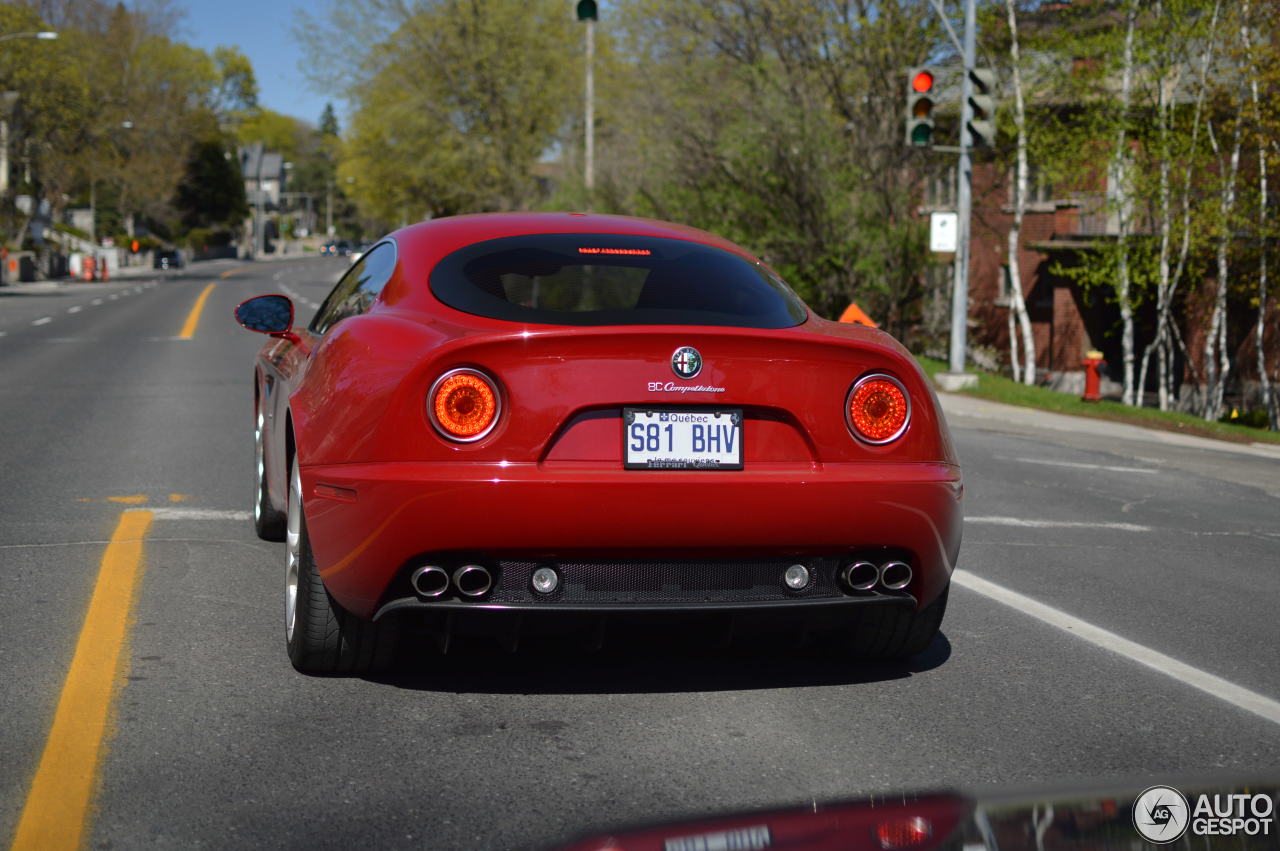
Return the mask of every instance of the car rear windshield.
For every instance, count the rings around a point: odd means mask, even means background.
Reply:
[[[770,329],[795,326],[806,320],[806,308],[790,288],[760,264],[719,248],[676,239],[586,234],[545,234],[501,238],[473,244],[448,255],[436,265],[430,276],[431,291],[444,304],[470,314],[523,323],[584,326],[658,324],[727,326]]]

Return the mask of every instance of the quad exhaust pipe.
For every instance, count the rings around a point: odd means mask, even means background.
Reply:
[[[872,591],[879,580],[880,572],[879,568],[870,562],[860,561],[852,564],[845,568],[841,578],[849,589],[856,591]]]
[[[867,561],[857,561],[844,568],[840,574],[840,579],[848,590],[856,592],[868,592],[878,589],[892,591],[904,590],[910,584],[913,575],[911,567],[903,561],[888,561],[879,566]]]
[[[454,587],[461,595],[473,598],[482,596],[489,591],[492,586],[492,575],[488,569],[480,565],[470,564],[458,568],[454,571],[452,579]]]
[[[902,590],[908,586],[912,578],[912,571],[909,565],[900,561],[891,561],[881,566],[879,580],[881,586],[887,590]]]
[[[426,565],[415,570],[411,577],[411,583],[414,589],[420,596],[428,598],[436,598],[445,593],[449,586],[449,575],[443,568],[433,565]]]

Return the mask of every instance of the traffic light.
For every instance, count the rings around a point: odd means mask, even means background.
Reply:
[[[971,118],[968,125],[973,147],[994,147],[996,134],[995,113],[995,75],[992,70],[983,68],[969,69],[971,88],[969,103],[971,111]]]
[[[905,138],[906,144],[913,147],[930,147],[935,124],[933,114],[935,103],[935,92],[936,75],[932,68],[920,67],[910,71],[908,79]]]
[[[580,0],[576,5],[577,20],[582,21],[594,21],[598,20],[598,9],[596,0]]]

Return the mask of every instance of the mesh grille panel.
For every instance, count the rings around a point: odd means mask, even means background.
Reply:
[[[667,560],[641,561],[619,560],[549,562],[517,560],[498,561],[499,576],[495,589],[487,598],[494,602],[517,602],[535,599],[571,603],[611,603],[744,602],[844,596],[836,584],[836,570],[849,559],[803,557],[787,559]],[[547,596],[535,595],[529,590],[532,572],[541,565],[551,565],[560,572],[561,584],[556,593]],[[809,586],[800,592],[790,592],[781,581],[784,570],[791,564],[804,564],[813,575]]]

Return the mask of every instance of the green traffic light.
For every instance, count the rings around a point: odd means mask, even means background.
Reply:
[[[598,8],[595,0],[579,0],[576,6],[577,19],[580,21],[585,21],[589,20],[593,21],[598,20]]]

